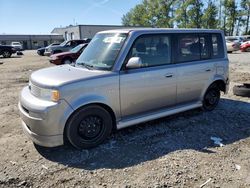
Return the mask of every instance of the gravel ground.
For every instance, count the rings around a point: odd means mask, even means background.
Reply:
[[[54,148],[45,148],[34,145],[22,132],[17,108],[18,98],[21,88],[27,84],[29,75],[34,71],[41,68],[51,66],[48,62],[48,58],[37,56],[35,51],[25,51],[23,57],[14,57],[7,59],[0,58],[0,80],[0,147],[0,187],[131,187],[225,187],[229,188],[242,187],[250,187],[250,98],[237,97],[232,94],[232,86],[238,83],[250,82],[250,53],[234,53],[229,55],[230,63],[230,76],[231,82],[229,94],[223,95],[218,107],[213,112],[203,112],[197,109],[138,125],[118,131],[112,135],[108,141],[96,148],[82,151],[76,150],[69,146],[65,146]],[[216,146],[210,136],[222,138],[223,147]]]

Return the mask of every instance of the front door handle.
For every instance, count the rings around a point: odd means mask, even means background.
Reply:
[[[165,76],[166,78],[170,78],[173,77],[173,74],[166,74]]]

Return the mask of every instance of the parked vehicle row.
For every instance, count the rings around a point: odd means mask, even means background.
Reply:
[[[49,56],[57,53],[66,52],[79,45],[80,44],[89,43],[90,41],[90,39],[80,39],[82,40],[78,39],[80,40],[73,40],[65,41],[59,45],[57,45],[49,46],[49,47],[45,49],[44,55]]]
[[[248,41],[243,43],[242,43],[240,47],[241,51],[244,52],[250,52],[250,41]]]
[[[218,30],[188,29],[124,29],[99,32],[88,45],[74,64],[63,65],[39,70],[33,73],[30,77],[29,86],[23,88],[20,97],[19,108],[22,120],[22,127],[25,134],[37,144],[48,147],[63,145],[67,140],[77,148],[90,148],[99,145],[111,134],[112,130],[124,128],[136,124],[200,107],[208,111],[213,110],[217,105],[220,99],[220,92],[227,92],[229,83],[228,72],[228,60],[224,35],[222,31]]]
[[[54,64],[57,65],[66,64],[70,64],[76,61],[77,59],[81,54],[86,47],[87,47],[88,43],[84,43],[86,44],[80,44],[74,48],[67,52],[57,53],[59,54],[54,54],[50,56],[50,60],[49,61]]]
[[[44,47],[37,49],[37,54],[43,56],[44,56],[44,55],[46,48],[49,48],[51,46],[60,45],[60,43],[53,43],[51,44],[46,47]]]

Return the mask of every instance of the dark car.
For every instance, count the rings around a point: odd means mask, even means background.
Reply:
[[[86,38],[86,39],[73,40],[65,41],[59,45],[48,47],[50,48],[46,48],[44,55],[49,56],[57,53],[66,52],[72,49],[80,44],[89,43],[91,39]]]
[[[60,45],[60,43],[53,43],[48,46],[39,48],[38,50],[37,48],[37,54],[43,56],[44,56],[44,55],[46,48],[49,48],[51,46]]]
[[[84,43],[86,44],[81,44],[79,45],[67,52],[64,52],[56,54],[50,56],[50,62],[57,65],[66,64],[70,64],[76,61],[76,60],[81,54],[86,47],[87,47],[88,43]]]
[[[8,58],[11,57],[12,54],[16,53],[16,49],[12,46],[6,45],[0,45],[0,56],[1,54],[4,58]]]

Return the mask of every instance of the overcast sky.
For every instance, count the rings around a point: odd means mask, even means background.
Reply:
[[[121,19],[122,15],[126,13],[137,4],[143,0],[0,0],[0,34],[49,34],[55,27],[66,26],[72,24],[93,24],[106,25],[104,24],[113,25],[121,25]]]

